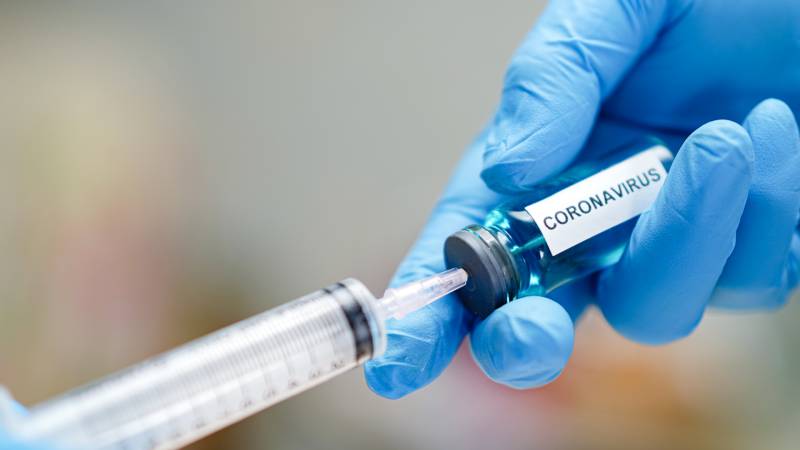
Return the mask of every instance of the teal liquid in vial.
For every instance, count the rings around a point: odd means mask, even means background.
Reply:
[[[615,264],[622,255],[639,215],[652,204],[665,180],[674,155],[658,140],[647,139],[629,145],[597,160],[579,164],[540,184],[530,192],[497,207],[488,214],[483,225],[472,225],[451,235],[445,243],[445,258],[448,268],[462,267],[470,274],[468,284],[457,293],[466,307],[481,317],[485,317],[495,309],[518,297],[547,294],[560,286]]]

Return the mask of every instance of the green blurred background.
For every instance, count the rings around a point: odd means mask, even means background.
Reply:
[[[414,239],[461,152],[494,110],[507,60],[544,5],[539,1],[323,1],[1,2],[0,15],[0,379],[24,404],[31,404],[230,323],[349,276],[356,276],[379,293]],[[367,389],[360,371],[354,371],[192,446],[196,449],[642,449],[797,449],[800,441],[800,309],[795,303],[777,313],[745,315],[710,312],[694,336],[670,346],[651,348],[626,342],[592,310],[580,322],[574,356],[562,378],[544,389],[520,392],[497,386],[483,377],[464,348],[446,374],[430,386],[398,402],[378,398]]]

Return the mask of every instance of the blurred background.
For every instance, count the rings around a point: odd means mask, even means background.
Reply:
[[[348,276],[355,276],[380,293],[424,222],[460,153],[494,111],[507,59],[542,9],[542,1],[362,1],[1,2],[0,18],[0,382],[28,405]],[[367,389],[361,371],[354,371],[190,447],[194,449],[530,449],[796,449],[800,434],[800,307],[796,302],[775,314],[735,315],[711,311],[693,337],[665,347],[644,347],[622,340],[592,310],[580,322],[574,355],[563,377],[544,389],[519,393],[486,380],[463,349],[446,373],[432,385],[398,402],[378,398]]]

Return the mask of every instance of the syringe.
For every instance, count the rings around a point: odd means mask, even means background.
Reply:
[[[48,443],[60,449],[103,450],[162,450],[179,448],[336,376],[382,353],[386,344],[385,320],[392,317],[400,318],[466,285],[467,273],[461,269],[453,269],[388,291],[377,301],[363,284],[353,279],[346,280],[225,328],[100,380],[35,406],[29,414],[5,425],[21,440]]]

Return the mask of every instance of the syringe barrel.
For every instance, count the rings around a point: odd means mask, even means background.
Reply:
[[[385,340],[382,321],[376,314],[374,297],[359,281],[349,279],[223,329],[110,376],[34,407],[28,416],[20,421],[17,431],[19,437],[29,441],[53,443],[57,448],[89,450],[159,450],[179,448],[352,368],[384,350]]]

